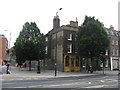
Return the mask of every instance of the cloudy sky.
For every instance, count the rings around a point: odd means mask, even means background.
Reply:
[[[118,1],[120,0],[1,0],[0,3],[0,34],[4,34],[8,39],[9,42],[10,34],[11,31],[11,47],[13,46],[15,41],[18,36],[20,31],[22,30],[22,26],[23,26],[25,22],[36,22],[37,26],[39,27],[41,32],[45,34],[50,30],[53,28],[53,18],[56,14],[56,12],[60,9],[58,8],[63,8],[59,13],[60,21],[61,19],[60,25],[65,25],[70,23],[68,22],[72,20],[75,21],[77,16],[79,24],[80,26],[83,22],[85,17],[85,15],[91,16],[95,16],[95,18],[104,23],[104,26],[108,28],[111,26],[109,25],[113,25],[116,30],[118,30]],[[8,31],[3,31],[6,30]]]

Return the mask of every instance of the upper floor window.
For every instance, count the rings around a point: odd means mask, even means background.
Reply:
[[[112,53],[112,55],[115,55],[115,50],[113,48]]]
[[[116,50],[117,54],[116,53],[117,57],[119,54],[119,50]]]
[[[67,49],[68,47],[68,53],[72,53],[72,44],[68,44]]]
[[[45,50],[46,51],[45,54],[49,53],[48,52],[48,47],[46,45]]]
[[[118,36],[118,32],[117,31],[113,33],[115,33],[115,36]]]
[[[46,37],[46,41],[48,41],[48,37]]]
[[[114,40],[112,40],[112,45],[114,45]]]
[[[110,31],[111,35],[114,35],[113,31]]]
[[[72,40],[72,34],[71,32],[68,36],[68,40]]]
[[[118,49],[114,49],[116,50],[113,50],[113,55],[114,55],[118,56],[119,55],[118,52],[119,54]]]
[[[116,45],[118,45],[118,40],[116,40]]]
[[[106,50],[106,54],[104,55],[108,55],[108,50]]]

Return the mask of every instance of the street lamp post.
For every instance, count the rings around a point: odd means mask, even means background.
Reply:
[[[56,44],[55,57],[55,76],[57,76],[57,29],[59,28],[56,28]],[[58,16],[58,12],[63,9],[61,7],[56,13],[56,18]]]
[[[40,66],[39,54],[40,56],[40,46],[39,45],[40,45],[38,41],[38,67],[37,70],[38,68],[37,73],[40,74],[41,73],[40,68],[41,64]]]

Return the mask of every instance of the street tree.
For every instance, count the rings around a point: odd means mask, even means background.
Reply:
[[[44,60],[45,58],[45,51],[46,53],[45,48],[45,38],[44,34],[41,34],[39,39],[40,39],[38,42],[38,60],[37,58],[38,64],[38,72],[36,73],[40,73],[40,60]]]
[[[25,62],[25,56],[23,52],[24,52],[23,43],[21,37],[20,39],[20,34],[19,36],[16,40],[15,45],[14,43],[15,47],[14,46],[15,50],[16,62],[17,62],[20,67],[21,65],[21,64]]]
[[[96,57],[100,57],[101,55],[105,55],[107,48],[108,50],[109,43],[109,39],[107,34],[104,28],[102,23],[97,19],[94,18],[96,17],[91,17],[85,16],[85,19],[83,23],[79,28],[78,30],[76,40],[77,38],[77,43],[78,53],[79,53],[81,57],[88,58],[90,58],[92,66],[93,68],[94,59],[92,58]]]
[[[29,70],[31,70],[31,61],[35,60],[39,61],[41,59],[39,55],[41,55],[42,52],[43,54],[42,60],[44,57],[44,53],[46,52],[43,52],[44,46],[43,48],[44,44],[43,39],[44,39],[44,35],[42,34],[41,33],[35,22],[31,22],[31,23],[26,22],[23,26],[23,27],[22,31],[21,31],[19,36],[16,41],[15,45],[15,49],[17,61],[21,63],[26,61],[27,59],[29,62]]]

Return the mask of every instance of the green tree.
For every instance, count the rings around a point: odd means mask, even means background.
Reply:
[[[44,54],[46,52],[43,52],[44,48],[43,45],[44,47],[44,40],[43,42],[44,36],[44,35],[40,33],[40,31],[35,22],[31,22],[31,23],[26,22],[23,26],[23,27],[22,31],[21,31],[19,36],[16,41],[15,46],[15,50],[16,54],[17,62],[22,63],[26,61],[27,59],[29,62],[29,70],[31,70],[31,61],[36,60],[38,61],[41,60],[41,56],[40,58],[41,52],[43,56],[42,55],[42,60],[44,57],[45,59]]]
[[[104,28],[102,23],[93,17],[91,17],[85,16],[85,19],[83,23],[79,28],[79,29],[77,33],[77,43],[78,51],[81,57],[88,58],[92,59],[91,60],[92,67],[94,68],[93,65],[94,67],[93,63],[94,63],[93,59],[94,57],[98,57],[102,55],[105,55],[107,48],[108,50],[109,43],[109,39],[107,34]]]
[[[36,73],[40,73],[40,60],[44,60],[45,56],[45,38],[44,34],[41,34],[40,39],[38,43],[38,72]]]
[[[16,63],[17,61],[18,65],[22,66],[20,65],[25,62],[25,57],[23,52],[24,50],[22,41],[20,37],[21,36],[19,36],[16,41],[14,45],[16,46],[14,47],[15,49]]]

